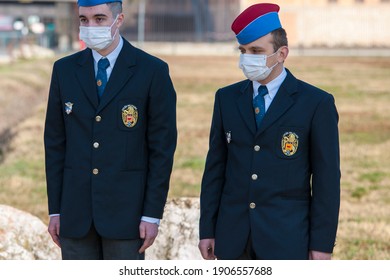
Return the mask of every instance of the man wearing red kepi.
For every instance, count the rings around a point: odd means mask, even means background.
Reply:
[[[282,28],[278,15],[279,6],[274,4],[256,4],[243,11],[233,22],[232,29],[236,35],[241,53],[239,65],[247,79],[220,89],[216,94],[210,136],[209,149],[202,181],[201,196],[200,236],[199,249],[204,259],[330,259],[335,243],[338,221],[340,198],[340,177],[338,115],[332,95],[294,77],[283,65],[289,53],[286,31]]]

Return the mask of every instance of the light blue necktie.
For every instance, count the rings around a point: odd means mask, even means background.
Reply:
[[[98,69],[96,79],[98,91],[98,94],[99,98],[102,96],[107,83],[107,74],[106,70],[109,66],[110,64],[108,59],[106,58],[101,58],[98,62]]]
[[[269,93],[268,92],[267,87],[263,85],[261,85],[258,90],[258,94],[253,100],[253,106],[255,114],[257,129],[259,128],[262,120],[265,115],[265,103],[264,96]]]

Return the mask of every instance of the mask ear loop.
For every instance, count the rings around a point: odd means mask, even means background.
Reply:
[[[117,15],[114,21],[110,27],[110,33],[112,28],[113,27],[117,20],[119,16],[120,15]],[[114,40],[115,36],[116,36],[119,30],[119,28],[117,28],[113,36],[112,35],[112,40]]]
[[[279,52],[281,48],[280,48],[272,54],[266,57],[268,58],[275,55],[275,54]]]
[[[267,59],[272,56],[273,56],[279,52],[280,51],[280,47],[277,51],[272,54],[268,56],[267,55]],[[268,68],[271,69],[271,70],[279,64],[278,60],[276,63],[277,64],[275,64],[272,66]]]

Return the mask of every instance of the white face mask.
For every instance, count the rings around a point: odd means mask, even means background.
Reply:
[[[261,81],[267,78],[270,74],[272,70],[278,63],[277,63],[271,67],[267,67],[267,58],[275,55],[278,51],[268,56],[267,55],[249,54],[240,54],[239,68],[243,70],[244,75],[251,81]]]
[[[118,28],[116,31],[114,35],[112,37],[111,32],[112,26],[116,23],[118,16],[117,16],[111,26],[102,26],[104,27],[98,26],[80,26],[80,29],[79,36],[82,41],[84,41],[87,47],[98,51],[101,50],[105,49],[111,45],[118,31]]]

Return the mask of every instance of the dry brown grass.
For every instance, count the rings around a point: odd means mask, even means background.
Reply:
[[[389,151],[390,141],[390,58],[336,58],[290,57],[285,65],[298,77],[320,87],[334,94],[340,115],[341,157],[342,165],[342,198],[338,236],[334,257],[338,259],[390,259],[390,155]],[[15,134],[0,170],[0,203],[8,204],[31,212],[46,221],[46,199],[43,169],[42,128],[44,113],[44,106],[52,61],[43,60],[38,62],[26,62],[10,67],[0,67],[0,84],[4,85],[0,90],[0,116],[7,121],[0,126],[0,132],[11,125],[16,127],[11,131]],[[170,193],[170,197],[185,196],[198,196],[205,158],[208,147],[208,138],[214,95],[218,88],[242,79],[242,74],[237,67],[237,57],[178,57],[168,56],[163,58],[169,63],[172,77],[178,96],[178,122],[179,136]]]

